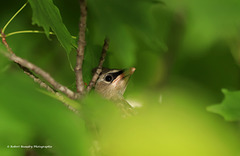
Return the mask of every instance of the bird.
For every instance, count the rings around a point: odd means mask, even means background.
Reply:
[[[135,72],[136,68],[132,67],[128,69],[115,69],[103,68],[101,73],[100,73],[99,77],[96,82],[95,89],[96,92],[103,96],[103,97],[112,101],[118,106],[125,115],[130,115],[134,112],[132,106],[124,99],[123,95],[126,89],[130,78],[133,73]]]

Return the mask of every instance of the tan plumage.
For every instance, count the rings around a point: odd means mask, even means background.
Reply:
[[[95,90],[104,97],[113,101],[121,108],[123,112],[127,112],[132,109],[132,108],[124,98],[123,95],[127,86],[129,79],[134,72],[135,70],[135,68],[131,68],[127,70],[111,69],[104,68],[97,81],[95,86]]]

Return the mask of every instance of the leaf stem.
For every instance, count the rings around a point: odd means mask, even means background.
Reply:
[[[21,30],[23,31],[18,31],[9,33],[4,36],[7,37],[18,34],[31,33],[44,33],[42,34],[46,33],[44,31],[36,30]],[[49,32],[49,34],[53,35],[57,35],[55,33],[51,32]],[[78,38],[75,36],[74,36],[70,36],[74,39]]]
[[[44,31],[34,30],[24,30],[20,31],[13,32],[6,34],[5,38],[6,37],[7,37],[17,34],[31,33],[46,33]],[[53,35],[54,33],[53,32],[49,32],[49,34]]]
[[[5,31],[5,30],[12,20],[23,10],[28,3],[27,1],[20,9],[16,12],[6,24],[3,28],[2,31],[3,34]]]

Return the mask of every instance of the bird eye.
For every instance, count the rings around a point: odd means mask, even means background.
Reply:
[[[105,81],[110,82],[111,82],[113,78],[112,77],[111,75],[107,75],[105,78]]]

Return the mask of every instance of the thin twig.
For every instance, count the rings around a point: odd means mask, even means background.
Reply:
[[[56,91],[40,79],[33,73],[27,68],[24,67],[19,64],[17,65],[21,66],[19,67],[23,69],[24,73],[34,80],[34,82],[39,84],[41,88],[43,88],[52,93],[57,97],[59,101],[60,101],[70,110],[76,113],[78,113],[78,111],[68,104],[64,98],[60,93]]]
[[[17,56],[13,53],[6,53],[2,52],[3,54],[11,60],[20,65],[30,70],[39,75],[51,85],[56,90],[60,91],[65,94],[69,97],[73,99],[77,98],[76,97],[75,93],[66,87],[59,83],[54,80],[49,73],[46,72],[39,67],[24,59],[21,59],[23,58]]]
[[[110,40],[106,39],[104,41],[103,49],[102,47],[102,52],[98,67],[97,68],[92,78],[92,79],[87,87],[87,90],[88,92],[94,87],[99,76],[102,71],[102,66],[104,62],[108,48],[109,48],[109,41]]]
[[[6,36],[1,29],[2,44],[3,43],[4,44],[8,51],[9,52],[12,54],[13,54],[13,52],[11,48],[9,46],[6,40]]]
[[[27,68],[24,67],[19,64],[18,64],[20,68],[24,71],[24,73],[34,80],[34,82],[38,83],[40,86],[41,87],[52,93],[55,93],[55,90],[53,89],[48,85],[40,79],[35,75]]]
[[[73,99],[76,99],[76,94],[72,91],[71,90],[55,81],[49,74],[37,66],[28,61],[21,58],[15,55],[15,54],[9,46],[6,40],[6,37],[9,36],[16,34],[23,33],[41,33],[41,31],[21,31],[10,33],[6,35],[4,34],[5,30],[10,23],[24,8],[27,4],[29,2],[26,2],[14,15],[7,23],[4,27],[0,32],[0,37],[2,38],[2,42],[5,46],[7,49],[9,53],[8,53],[1,51],[0,52],[1,53],[8,57],[8,58],[16,63],[23,69],[24,73],[28,75],[31,78],[43,88],[57,96],[60,101],[71,110],[76,113],[78,113],[78,111],[68,104],[67,103],[63,96],[59,93],[56,91],[58,90],[64,93],[69,97]],[[36,76],[31,70],[33,71],[44,78],[46,81],[52,85],[52,87],[51,87]]]
[[[83,94],[84,92],[84,85],[82,71],[82,67],[84,56],[84,51],[86,43],[85,38],[86,25],[87,13],[86,4],[85,0],[80,0],[80,13],[81,13],[80,17],[79,30],[79,34],[78,47],[77,52],[76,65],[75,69],[76,79],[76,83],[77,93]]]
[[[20,66],[26,73],[31,74],[32,74],[31,70],[32,71],[41,76],[50,84],[51,84],[54,89],[62,92],[72,99],[76,99],[76,96],[74,92],[69,89],[65,86],[64,86],[57,82],[51,77],[49,73],[45,72],[44,70],[28,61],[23,59],[22,58],[15,55],[15,54],[9,46],[6,40],[5,35],[2,31],[1,33],[2,37],[2,41],[4,45],[5,45],[7,49],[10,53],[4,53],[9,59],[20,65]]]
[[[69,89],[66,87],[60,84],[53,79],[50,74],[46,72],[39,67],[35,65],[30,62],[19,57],[14,54],[10,54],[12,55],[8,56],[9,58],[10,59],[15,62],[30,70],[31,70],[37,74],[41,76],[50,84],[57,90],[58,90],[64,93],[71,98],[75,99],[75,95],[74,92]]]
[[[26,74],[34,80],[34,82],[38,83],[40,86],[40,87],[44,88],[49,91],[53,93],[54,91],[52,88],[45,83],[43,82],[39,79],[27,68],[22,66],[23,65],[18,64],[21,69],[23,69],[24,73]],[[9,52],[12,54],[14,54],[12,50],[9,46],[6,40],[6,36],[1,30],[1,35],[3,44],[4,44],[8,51]]]

